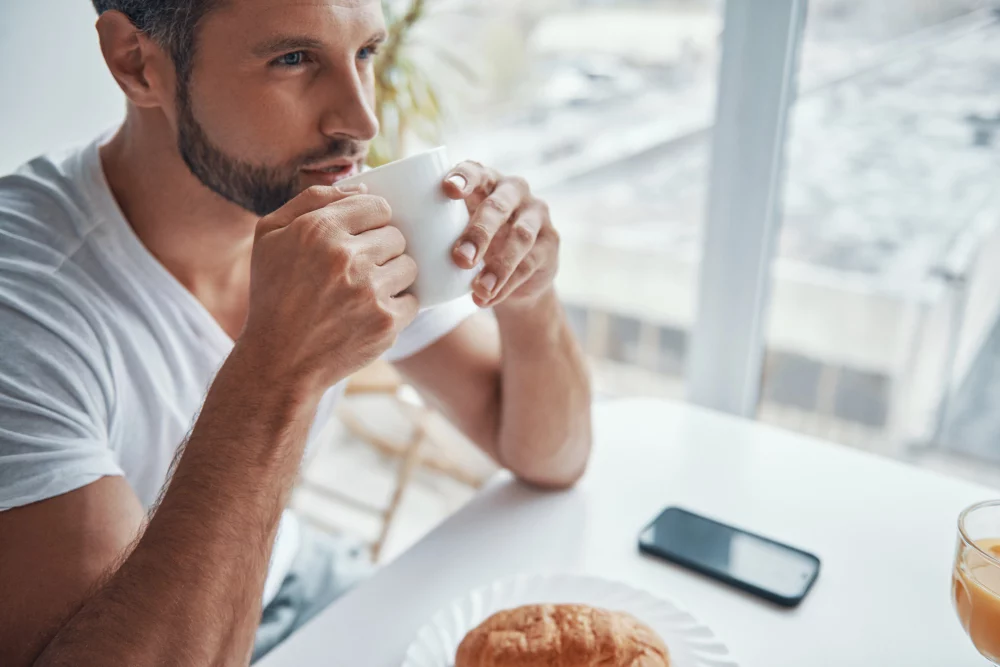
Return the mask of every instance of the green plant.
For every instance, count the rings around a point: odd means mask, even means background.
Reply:
[[[394,16],[390,2],[382,2],[388,25],[388,36],[382,51],[375,64],[376,115],[381,129],[371,146],[368,161],[371,166],[379,166],[403,156],[407,137],[411,134],[434,144],[440,137],[442,110],[438,95],[426,71],[415,63],[409,44],[414,27],[426,14],[426,0],[410,0],[406,11]]]
[[[382,6],[386,16],[388,37],[375,64],[376,115],[380,125],[380,134],[371,144],[368,161],[370,166],[377,166],[404,157],[408,139],[415,138],[434,146],[441,142],[444,107],[438,87],[452,74],[457,74],[459,85],[475,83],[478,77],[465,61],[444,45],[449,41],[436,34],[434,40],[419,41],[418,26],[428,18],[430,0],[382,0]]]

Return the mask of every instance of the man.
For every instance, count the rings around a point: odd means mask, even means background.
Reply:
[[[310,533],[283,511],[313,425],[327,419],[347,377],[383,354],[490,456],[523,480],[546,488],[572,485],[585,469],[590,447],[589,392],[585,369],[552,289],[559,243],[545,207],[522,182],[470,162],[458,165],[442,186],[450,197],[467,201],[472,221],[454,249],[453,261],[466,268],[485,262],[470,299],[423,312],[406,293],[416,273],[384,200],[335,184],[359,169],[378,127],[374,117],[372,60],[385,33],[379,0],[96,0],[98,34],[106,63],[129,101],[123,126],[81,150],[36,160],[0,182],[0,525],[0,665],[236,665],[259,656],[350,584],[353,564],[344,546]],[[493,309],[496,318],[467,317],[476,307]]]

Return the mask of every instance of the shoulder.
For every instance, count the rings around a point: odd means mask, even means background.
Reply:
[[[71,260],[84,244],[95,219],[90,210],[87,186],[86,151],[91,150],[96,158],[95,145],[88,149],[77,149],[36,158],[13,173],[0,178],[0,351],[0,381],[27,383],[33,386],[45,384],[50,390],[71,389],[75,392],[87,392],[107,385],[108,366],[101,333],[102,320],[94,282]]]
[[[92,210],[90,191],[94,187],[95,169],[100,170],[96,144],[82,149],[75,149],[39,157],[23,165],[14,173],[0,177],[0,265],[31,264],[41,268],[56,268],[77,249],[100,220]]]

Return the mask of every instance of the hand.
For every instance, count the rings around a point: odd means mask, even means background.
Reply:
[[[551,222],[547,204],[533,196],[526,181],[518,177],[506,177],[475,162],[463,162],[453,169],[445,180],[444,191],[451,199],[464,199],[470,214],[470,223],[452,250],[455,262],[462,268],[472,268],[482,259],[484,267],[473,283],[474,302],[481,307],[531,304],[550,289],[558,268],[559,237]]]
[[[392,345],[398,333],[413,320],[419,307],[414,296],[400,294],[412,284],[418,272],[414,261],[404,253],[406,241],[397,229],[388,225],[392,210],[383,198],[367,195],[363,186],[354,189],[312,186],[277,211],[259,220],[252,256],[249,315],[239,342],[254,349],[256,357],[266,357],[266,369],[283,379],[316,381],[323,390],[374,360]]]

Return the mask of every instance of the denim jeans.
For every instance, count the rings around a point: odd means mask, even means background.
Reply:
[[[357,542],[328,535],[308,526],[302,522],[299,549],[290,569],[274,599],[263,610],[261,622],[256,634],[252,663],[258,660],[373,571],[366,549]]]

